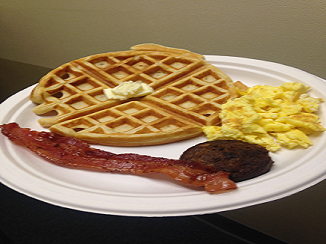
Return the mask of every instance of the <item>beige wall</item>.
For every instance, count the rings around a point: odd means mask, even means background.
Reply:
[[[135,44],[147,42],[188,49],[199,53],[208,54],[248,57],[276,62],[296,67],[326,79],[326,1],[322,0],[241,0],[214,1],[196,0],[145,0],[133,1],[121,0],[117,1],[107,0],[58,0],[54,1],[36,0],[5,0],[0,2],[0,35],[1,45],[0,58],[28,63],[53,68],[68,61],[95,53],[124,50]]]

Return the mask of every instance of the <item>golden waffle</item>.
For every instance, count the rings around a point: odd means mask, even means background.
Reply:
[[[132,47],[129,51],[107,53],[90,56],[69,62],[53,70],[42,78],[31,94],[31,101],[40,104],[33,109],[36,114],[45,116],[38,121],[42,126],[47,127],[52,131],[63,135],[76,137],[91,143],[116,146],[134,146],[155,145],[178,141],[200,135],[202,131],[202,126],[215,125],[219,123],[219,113],[221,105],[229,99],[238,96],[232,80],[219,69],[205,61],[203,56],[186,50],[170,48],[154,44],[143,44]],[[108,100],[104,94],[103,89],[116,87],[122,82],[139,80],[153,87],[155,92],[142,98],[133,98],[126,100]]]

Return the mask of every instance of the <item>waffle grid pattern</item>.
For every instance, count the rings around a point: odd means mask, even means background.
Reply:
[[[96,141],[96,137],[108,137],[112,136],[118,139],[126,136],[143,137],[151,144],[155,144],[149,139],[161,133],[167,138],[179,130],[180,138],[176,135],[176,140],[182,139],[200,134],[202,126],[219,124],[218,114],[223,103],[233,95],[230,89],[230,79],[222,72],[202,59],[185,56],[168,52],[138,51],[125,51],[113,53],[94,55],[65,64],[54,70],[41,79],[40,83],[34,90],[31,96],[32,100],[40,104],[33,109],[35,113],[41,115],[55,111],[56,116],[43,117],[39,120],[40,124],[55,132],[88,140]],[[103,89],[115,87],[122,82],[131,80],[135,81],[139,80],[152,86],[155,92],[143,98],[131,99],[124,101],[108,100],[103,93]],[[100,144],[111,144],[100,140]]]

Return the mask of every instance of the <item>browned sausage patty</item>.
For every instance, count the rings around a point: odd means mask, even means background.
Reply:
[[[223,171],[230,172],[230,179],[237,182],[253,178],[265,173],[269,171],[273,163],[273,161],[269,155],[269,151],[262,146],[245,142],[233,140],[217,140],[215,141],[209,141],[198,144],[188,149],[181,155],[180,159],[201,162],[213,166],[217,169]]]

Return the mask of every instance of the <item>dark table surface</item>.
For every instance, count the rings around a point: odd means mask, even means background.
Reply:
[[[29,197],[15,191],[0,183],[0,243],[31,243],[35,244],[42,243],[158,243],[286,243],[308,243],[303,239],[299,241],[291,236],[297,235],[293,229],[289,229],[289,238],[280,238],[273,234],[272,223],[265,226],[258,221],[255,227],[255,219],[261,213],[263,219],[267,216],[266,211],[277,211],[282,209],[272,207],[276,205],[272,203],[263,204],[258,207],[253,206],[239,210],[197,216],[177,217],[128,217],[89,213],[52,205]],[[40,77],[47,73],[50,69],[6,60],[0,60],[0,102],[22,89],[36,83]],[[301,195],[319,201],[322,205],[325,201],[325,195],[321,196],[318,192],[308,192],[308,195]],[[325,232],[325,220],[313,231],[308,233],[316,233]],[[248,223],[256,228],[247,227],[246,214],[255,215]],[[326,235],[319,235],[311,243],[320,243]],[[311,231],[308,226],[297,231]],[[320,210],[320,214],[324,215],[326,211]],[[292,214],[300,214],[301,209],[297,209],[298,212]],[[241,221],[235,221],[231,219],[238,219]],[[321,186],[316,186],[320,191]],[[290,222],[288,226],[293,226]],[[280,203],[280,199],[276,204]]]

